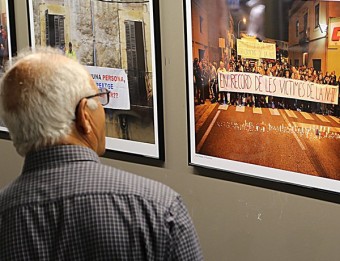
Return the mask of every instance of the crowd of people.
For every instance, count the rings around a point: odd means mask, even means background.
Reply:
[[[219,65],[215,62],[210,62],[204,59],[200,61],[195,57],[193,64],[194,87],[195,99],[196,104],[202,104],[208,99],[213,103],[217,102],[224,104],[239,106],[249,106],[273,108],[286,109],[316,113],[326,115],[331,115],[340,116],[340,105],[320,103],[302,100],[253,94],[249,93],[221,92],[219,90],[217,81],[219,72],[242,72],[253,73],[275,77],[281,77],[312,82],[314,83],[332,85],[340,87],[340,76],[337,78],[335,71],[325,73],[317,70],[312,67],[302,66],[294,66],[281,62],[269,60],[262,60],[260,63],[256,61],[244,59],[236,59],[233,55],[228,62],[220,60]],[[338,97],[338,104],[340,103],[340,97]]]

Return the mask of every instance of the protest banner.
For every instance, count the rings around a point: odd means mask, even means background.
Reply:
[[[85,66],[91,75],[96,84],[98,88],[105,88],[110,91],[110,103],[103,107],[106,108],[117,109],[124,110],[130,110],[130,103],[128,83],[127,75],[123,69],[119,69],[103,67]]]
[[[237,39],[237,54],[244,58],[255,59],[276,59],[276,48],[275,44],[271,43],[265,43],[252,40],[241,39]]]
[[[270,96],[279,97],[302,100],[314,102],[333,104],[337,105],[338,103],[339,87],[337,86],[313,83],[308,81],[296,80],[288,78],[274,77],[251,73],[233,72],[228,72],[226,73],[219,73],[218,76],[219,91],[224,92],[232,92],[249,93]]]

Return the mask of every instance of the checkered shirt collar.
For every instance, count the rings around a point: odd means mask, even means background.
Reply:
[[[29,152],[26,156],[24,164],[22,173],[28,172],[31,170],[39,168],[43,168],[46,166],[50,167],[51,165],[67,163],[67,162],[86,161],[92,161],[100,163],[98,155],[92,150],[86,147],[75,145],[58,145],[31,152]]]

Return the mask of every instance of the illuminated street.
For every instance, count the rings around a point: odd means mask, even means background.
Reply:
[[[340,164],[339,160],[340,144],[340,119],[333,116],[327,116],[290,110],[221,105],[207,103],[195,107],[196,133],[196,152],[205,155],[275,168],[325,177],[336,179],[340,180]]]

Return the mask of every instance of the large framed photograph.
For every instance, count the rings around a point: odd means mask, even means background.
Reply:
[[[233,173],[302,186],[330,192],[340,193],[340,122],[339,95],[340,73],[340,2],[316,0],[310,1],[292,0],[184,0],[185,9],[188,97],[190,164],[224,171],[221,175]]]
[[[15,23],[14,12],[14,0],[1,0],[0,3],[0,78],[4,72],[4,67],[6,62],[12,59],[12,56],[15,55],[16,49]],[[9,132],[0,118],[0,131],[5,133]]]
[[[100,0],[28,0],[31,46],[49,46],[57,48],[67,56],[78,61],[87,68],[99,88],[107,88],[111,93],[110,103],[104,107],[106,115],[106,139],[107,149],[120,152],[160,159],[164,159],[161,70],[159,19],[159,0],[137,0],[133,1],[125,0],[106,1]]]

